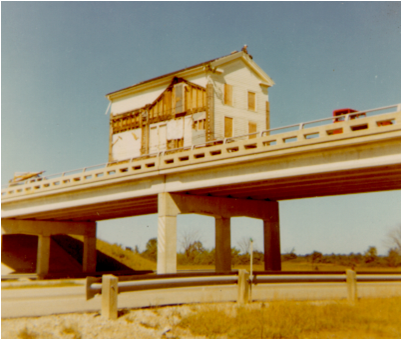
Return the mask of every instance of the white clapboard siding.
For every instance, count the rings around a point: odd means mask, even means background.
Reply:
[[[165,150],[166,149],[167,141],[167,126],[166,122],[160,122],[162,123],[159,123],[151,124],[150,127],[149,153],[154,153]]]
[[[148,104],[152,103],[165,89],[168,85],[163,85],[165,86],[161,86],[133,94],[122,98],[114,99],[111,105],[111,111],[113,115],[115,115],[126,112],[143,107]]]
[[[142,133],[140,128],[132,130],[112,135],[114,136],[112,141],[113,145],[112,150],[112,158],[115,160],[120,160],[130,158],[137,157],[141,155],[141,141]]]
[[[214,102],[215,108],[215,137],[219,139],[224,137],[224,122],[226,117],[233,119],[233,135],[241,135],[249,133],[248,128],[248,123],[252,122],[257,124],[257,130],[261,130],[265,129],[266,123],[265,103],[268,99],[268,92],[266,88],[259,86],[262,80],[241,60],[236,60],[220,67],[225,71],[221,74],[214,74],[212,78],[214,84],[215,94]],[[231,85],[232,93],[232,105],[226,105],[224,98],[225,84]],[[254,111],[248,109],[248,91],[256,93],[256,110]]]
[[[191,116],[186,116],[184,119],[184,146],[191,146],[192,144],[192,135],[193,117]]]

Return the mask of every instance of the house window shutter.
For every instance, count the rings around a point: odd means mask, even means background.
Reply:
[[[224,85],[224,101],[226,105],[231,105],[232,107],[233,103],[232,86],[233,85],[225,84]]]
[[[248,92],[248,109],[251,110],[255,111],[256,108],[255,103],[255,98],[256,94],[252,92]]]
[[[233,118],[225,117],[225,138],[234,136],[233,135]]]
[[[252,133],[257,132],[257,124],[252,122],[249,122],[248,124],[248,128],[249,132],[247,133]],[[256,138],[256,134],[255,135],[251,135],[250,134],[249,139]]]

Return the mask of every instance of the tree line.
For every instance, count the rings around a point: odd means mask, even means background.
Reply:
[[[399,247],[397,246],[390,248],[386,256],[379,256],[376,247],[370,246],[365,253],[335,254],[326,254],[316,251],[310,254],[300,255],[295,254],[294,250],[288,253],[280,255],[282,262],[288,261],[301,262],[307,262],[311,263],[313,267],[319,264],[334,264],[353,267],[396,267],[401,266],[401,250],[399,241]],[[188,242],[185,244],[184,251],[177,253],[177,263],[180,265],[215,265],[215,249],[206,249],[200,240]],[[231,247],[231,253],[232,265],[245,265],[250,264],[250,255],[247,251],[247,244],[243,242],[242,250],[235,247]],[[147,242],[145,250],[140,253],[136,247],[136,251],[143,257],[156,262],[157,256],[157,238],[152,238]],[[253,264],[264,264],[264,256],[263,252],[257,250],[253,252]]]

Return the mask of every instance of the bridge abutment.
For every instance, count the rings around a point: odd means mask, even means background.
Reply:
[[[51,236],[59,234],[72,235],[84,235],[83,247],[82,272],[92,272],[96,271],[96,222],[78,222],[56,221],[24,220],[2,219],[1,222],[2,234],[17,234],[34,235],[38,236],[36,271],[39,277],[43,277],[49,273],[51,250]]]
[[[216,272],[231,271],[231,261],[230,218],[243,216],[260,219],[264,220],[264,250],[265,270],[281,270],[280,243],[279,220],[279,206],[278,202],[220,197],[188,195],[184,194],[166,193],[159,193],[158,198],[158,247],[157,270],[157,274],[176,273],[177,269],[177,215],[190,213],[206,215],[215,217],[215,234]]]

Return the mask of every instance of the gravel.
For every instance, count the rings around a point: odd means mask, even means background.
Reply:
[[[99,313],[77,313],[54,315],[38,317],[34,318],[30,317],[6,319],[2,319],[1,326],[1,336],[3,339],[20,338],[60,338],[71,339],[84,338],[123,339],[132,338],[136,339],[159,338],[197,338],[188,331],[177,326],[182,317],[199,309],[199,305],[185,305],[181,306],[172,306],[148,309],[120,310],[118,319],[113,321],[104,319]]]

